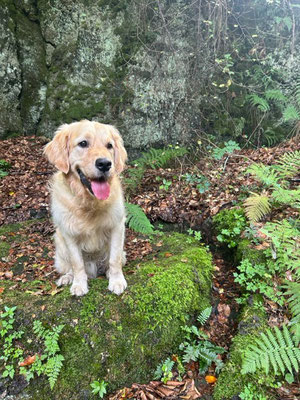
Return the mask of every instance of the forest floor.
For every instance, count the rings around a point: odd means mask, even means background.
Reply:
[[[269,165],[275,162],[284,152],[300,149],[299,139],[294,138],[274,148],[262,148],[255,150],[241,150],[218,161],[210,157],[199,157],[198,161],[177,163],[174,168],[146,170],[141,184],[133,195],[129,196],[128,201],[140,205],[154,225],[165,224],[172,229],[184,231],[191,227],[194,231],[201,230],[203,237],[214,253],[213,313],[204,329],[211,341],[228,351],[232,338],[236,331],[239,307],[235,299],[240,295],[240,287],[233,281],[234,266],[224,259],[217,246],[217,241],[212,232],[212,217],[225,208],[230,208],[247,197],[256,184],[253,178],[244,172],[254,162],[259,162]],[[21,283],[34,280],[38,282],[32,294],[38,296],[56,295],[61,289],[54,284],[57,275],[53,268],[54,247],[52,240],[54,229],[50,221],[48,181],[54,170],[42,155],[45,138],[30,137],[2,140],[0,148],[0,160],[6,160],[10,165],[8,175],[0,178],[0,224],[16,224],[15,232],[6,237],[4,233],[1,239],[11,244],[8,257],[0,259],[0,297],[5,298],[4,288],[1,287],[1,280],[9,279],[15,282],[12,288],[18,288]],[[124,388],[110,398],[115,400],[134,396],[143,399],[166,398],[198,398],[205,395],[210,396],[214,386],[197,374],[197,363],[191,363],[187,368],[186,379],[181,383],[172,381],[164,385],[160,382],[151,382],[146,385],[135,384],[128,388]],[[128,229],[126,235],[126,250],[128,260],[142,259],[152,253],[151,240]],[[273,302],[265,303],[270,327],[280,325],[285,318],[283,309]],[[297,384],[283,386],[277,390],[276,397],[282,399],[299,399],[300,393]],[[197,183],[188,183],[183,175],[201,173],[211,184],[203,194],[197,189]],[[286,216],[295,216],[295,210],[287,208],[275,211]],[[17,240],[20,235],[27,237],[27,242]],[[35,220],[29,224],[17,224],[28,220]],[[208,375],[213,375],[214,371],[210,370]]]

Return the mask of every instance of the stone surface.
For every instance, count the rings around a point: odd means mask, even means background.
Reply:
[[[18,290],[5,288],[5,303],[1,294],[1,311],[5,305],[17,305],[16,320],[16,328],[25,331],[22,341],[24,347],[35,353],[40,351],[32,331],[32,324],[35,319],[41,320],[48,328],[64,323],[64,328],[60,336],[61,351],[65,359],[60,375],[51,395],[51,399],[72,400],[91,397],[90,383],[95,380],[108,382],[108,392],[113,391],[124,386],[130,386],[133,382],[144,383],[152,379],[157,365],[171,354],[176,351],[183,338],[181,327],[194,317],[209,304],[212,271],[211,256],[207,249],[197,241],[188,236],[180,234],[170,234],[155,239],[161,243],[156,258],[141,262],[137,265],[129,264],[125,269],[125,274],[128,281],[128,289],[119,297],[107,291],[108,281],[104,278],[90,280],[90,292],[82,298],[71,297],[68,287],[53,296],[35,296],[32,290],[36,282],[27,282]],[[13,398],[49,399],[50,385],[44,377],[36,377]],[[9,393],[16,388],[18,382],[5,380],[3,389]],[[11,286],[14,284],[3,280],[4,285]]]
[[[190,16],[178,12],[184,3],[178,0],[169,5],[162,3],[165,19],[174,14],[178,17],[166,30],[158,28],[162,22],[133,1],[110,2],[106,0],[91,1],[27,0],[0,0],[2,24],[0,30],[1,62],[2,68],[0,74],[3,83],[1,87],[0,102],[4,117],[0,123],[0,138],[15,133],[31,134],[36,133],[52,137],[59,125],[86,118],[114,124],[119,128],[129,151],[180,142],[187,143],[193,135],[193,127],[199,127],[198,100],[186,101],[194,87],[190,81],[190,73],[187,61],[193,59],[193,34],[189,20]],[[145,25],[141,31],[141,12]]]

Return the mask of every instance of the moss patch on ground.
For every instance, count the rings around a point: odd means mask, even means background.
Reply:
[[[0,296],[0,307],[17,305],[16,325],[25,332],[21,344],[30,354],[39,352],[38,345],[34,339],[32,331],[33,319],[40,319],[46,326],[65,325],[60,337],[61,351],[65,359],[60,375],[51,395],[51,399],[76,399],[92,398],[90,383],[96,380],[106,380],[109,384],[109,392],[134,382],[146,382],[153,378],[153,374],[159,362],[177,350],[182,338],[181,326],[209,304],[212,266],[211,256],[207,249],[197,241],[185,235],[177,234],[159,236],[159,251],[152,260],[141,262],[134,274],[127,274],[128,289],[119,297],[107,291],[108,281],[102,277],[90,281],[90,292],[82,298],[73,298],[67,288],[53,296],[35,296],[28,292],[28,282],[26,287],[27,291],[6,289]],[[50,388],[46,378],[40,377],[32,380],[22,393],[29,395],[31,399],[49,399]],[[6,382],[9,394],[12,383]],[[132,265],[124,269],[130,270]]]
[[[247,384],[254,384],[257,393],[261,393],[262,395],[266,395],[266,387],[268,383],[270,384],[273,380],[273,376],[267,377],[261,373],[241,375],[241,370],[243,357],[246,349],[249,344],[253,344],[255,338],[262,332],[267,329],[267,317],[259,297],[254,297],[251,305],[246,305],[241,316],[239,326],[239,333],[233,338],[227,362],[221,372],[214,390],[213,396],[214,400],[229,400],[241,393]]]

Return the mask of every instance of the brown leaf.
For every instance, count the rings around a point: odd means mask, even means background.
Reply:
[[[19,363],[20,368],[21,367],[28,366],[34,363],[36,359],[36,354],[32,355],[34,356],[27,356],[24,361]]]

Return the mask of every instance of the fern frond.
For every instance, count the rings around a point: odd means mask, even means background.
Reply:
[[[151,169],[163,168],[167,167],[170,162],[179,157],[183,156],[187,153],[187,149],[184,147],[175,148],[171,146],[170,148],[160,149],[151,148],[148,152],[144,152],[141,157],[133,162],[139,166],[143,166],[153,168]]]
[[[268,186],[273,186],[277,187],[279,178],[277,171],[275,169],[265,165],[261,163],[260,164],[254,163],[256,164],[252,164],[247,170],[246,173],[249,173],[259,180],[261,182]]]
[[[291,122],[300,120],[300,114],[299,112],[294,105],[289,105],[283,110],[282,117],[283,122]]]
[[[126,208],[127,212],[127,217],[126,221],[130,229],[143,234],[152,234],[153,232],[153,227],[149,220],[144,212],[141,207],[135,204],[127,203],[125,203]]]
[[[275,89],[270,89],[265,92],[265,96],[267,100],[272,100],[278,102],[285,102],[288,100],[286,96],[279,90]]]
[[[268,196],[263,194],[259,195],[259,194],[254,193],[244,201],[245,213],[248,218],[250,222],[256,222],[260,220],[260,219],[270,212],[270,205]]]
[[[269,102],[268,104],[267,100],[261,97],[256,94],[251,94],[247,96],[247,98],[252,106],[257,107],[260,111],[265,112],[269,111],[270,109]]]
[[[284,286],[287,290],[285,294],[289,296],[287,300],[288,302],[289,308],[292,315],[292,319],[290,320],[289,325],[291,325],[300,324],[300,282],[287,282]]]
[[[255,344],[249,345],[245,352],[245,355],[242,366],[242,374],[252,373],[259,369],[263,370],[268,374],[270,368],[272,368],[276,375],[280,369],[282,376],[287,369],[292,374],[293,369],[297,372],[299,371],[300,359],[300,350],[296,344],[295,339],[288,330],[286,326],[283,326],[282,332],[276,327],[272,329],[267,329],[266,334],[262,333],[259,338],[255,338]]]
[[[202,325],[204,325],[209,318],[211,314],[212,308],[212,306],[208,306],[210,307],[205,308],[200,314],[197,319],[198,322]]]
[[[286,153],[281,156],[277,162],[276,169],[279,173],[280,174],[280,178],[283,179],[288,177],[292,177],[298,174],[300,169],[300,151],[296,149],[296,151]]]
[[[299,188],[295,190],[290,190],[279,187],[272,192],[272,198],[279,203],[286,204],[296,208],[300,208],[300,188]]]

